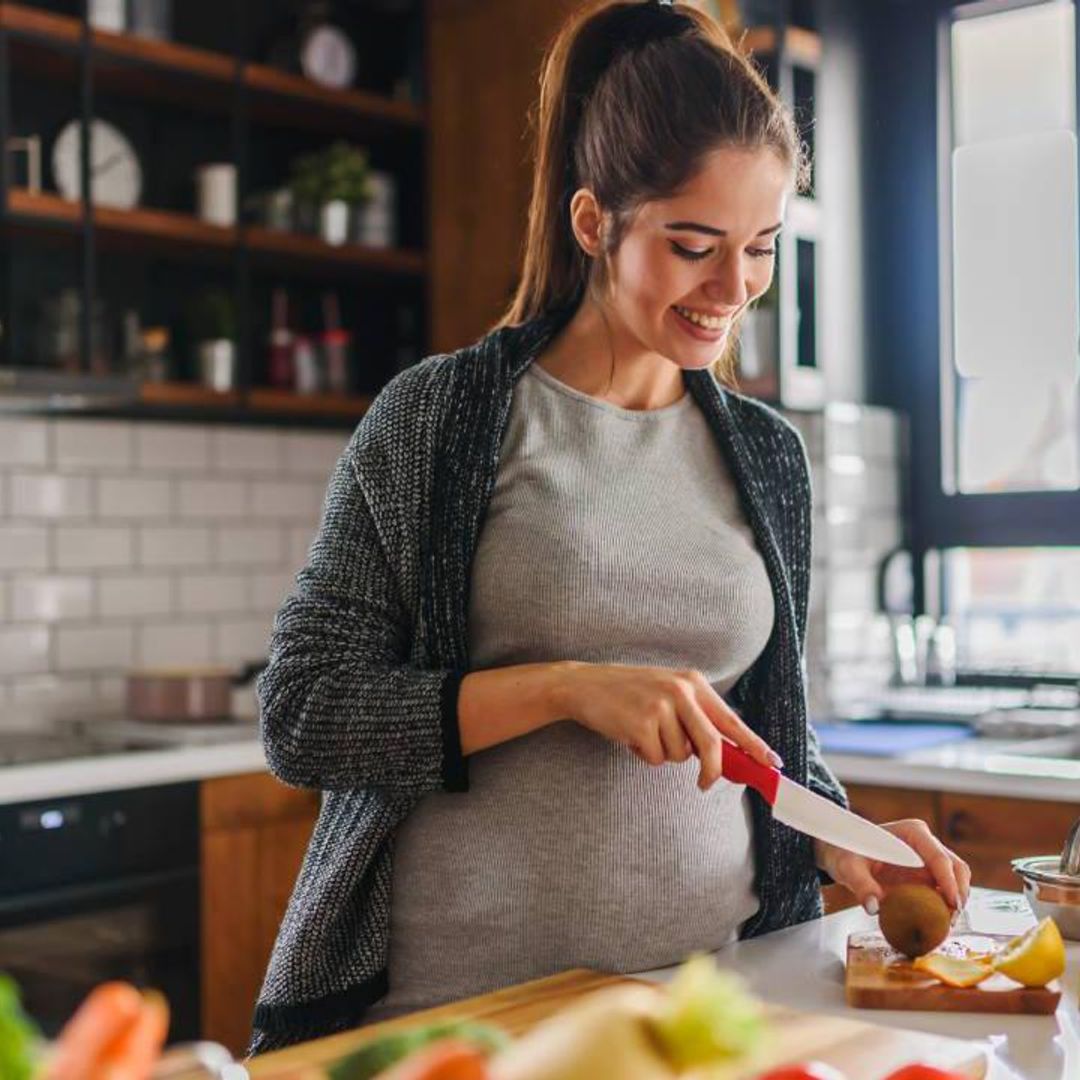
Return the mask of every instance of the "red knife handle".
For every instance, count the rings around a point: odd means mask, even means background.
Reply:
[[[722,776],[732,782],[750,786],[759,792],[771,806],[775,804],[778,792],[781,773],[775,768],[760,764],[733,743],[724,738],[722,748]]]

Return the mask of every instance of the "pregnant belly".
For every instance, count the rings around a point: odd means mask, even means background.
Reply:
[[[437,970],[441,948],[459,950],[465,940],[479,963],[504,969],[508,982],[576,965],[623,971],[673,964],[695,949],[717,949],[732,939],[740,924],[756,912],[749,813],[744,789],[721,781],[707,794],[697,790],[697,762],[650,768],[625,749],[567,722],[475,755],[470,761],[470,791],[464,794],[436,794],[423,801],[401,828],[395,842],[391,951],[401,959],[401,947],[424,950]]]

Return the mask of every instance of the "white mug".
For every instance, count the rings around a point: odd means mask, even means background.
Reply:
[[[205,221],[222,226],[234,226],[237,220],[237,173],[236,166],[230,163],[214,163],[201,166],[196,169],[198,216]]]

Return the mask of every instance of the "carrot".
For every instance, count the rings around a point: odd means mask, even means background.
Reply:
[[[169,1009],[165,997],[159,992],[150,990],[142,994],[141,1009],[136,1021],[128,1026],[115,1041],[108,1046],[100,1058],[93,1080],[146,1080],[150,1075],[160,1055],[169,1028]]]
[[[53,1048],[52,1054],[46,1065],[42,1080],[97,1080],[97,1064],[104,1051],[138,1020],[142,1009],[142,1000],[138,991],[127,983],[110,982],[99,985],[89,994],[63,1028]]]
[[[390,1069],[378,1075],[377,1080],[489,1080],[485,1053],[468,1043],[452,1039],[446,1039],[431,1045],[413,1054]]]

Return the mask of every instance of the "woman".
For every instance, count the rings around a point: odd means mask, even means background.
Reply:
[[[337,464],[310,559],[276,621],[270,665],[259,683],[267,758],[281,780],[326,791],[324,805],[270,964],[256,1015],[256,1051],[575,966],[640,971],[819,915],[821,874],[848,885],[871,911],[887,882],[912,876],[811,840],[774,821],[760,798],[720,778],[723,736],[762,761],[784,761],[787,776],[842,804],[845,798],[807,726],[802,668],[810,558],[810,490],[804,450],[796,432],[772,410],[721,386],[712,372],[745,308],[769,286],[786,199],[806,170],[790,117],[713,21],[686,6],[638,0],[593,5],[570,19],[551,48],[542,78],[535,181],[520,289],[499,328],[472,347],[416,365],[383,389]],[[888,825],[922,854],[931,880],[955,908],[965,902],[970,873],[919,821]]]

